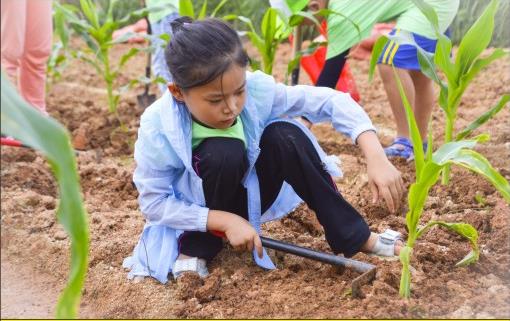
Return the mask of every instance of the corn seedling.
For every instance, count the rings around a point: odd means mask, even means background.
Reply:
[[[375,43],[370,68],[370,77],[372,76],[378,56],[387,40],[391,39],[401,43],[411,44],[417,47],[418,59],[422,72],[440,86],[439,103],[446,115],[445,124],[444,142],[447,143],[465,138],[475,129],[487,121],[503,108],[508,101],[508,94],[504,95],[498,104],[477,120],[456,137],[454,133],[454,127],[457,116],[458,108],[465,90],[479,72],[494,61],[509,54],[502,49],[495,49],[489,56],[482,58],[480,56],[490,43],[494,28],[494,18],[498,5],[498,0],[492,0],[485,10],[467,32],[460,42],[455,60],[452,60],[452,44],[449,38],[439,32],[438,20],[437,15],[433,8],[421,0],[412,0],[415,4],[429,20],[435,31],[437,38],[436,53],[433,55],[420,48],[408,34],[404,33],[399,36],[382,37]],[[447,184],[449,180],[450,166],[446,165],[442,172],[442,183]],[[442,80],[437,73],[436,68],[442,71],[447,81]]]
[[[484,142],[490,138],[486,133],[469,140],[460,140],[446,143],[432,153],[433,138],[429,129],[427,150],[424,154],[422,147],[422,141],[412,109],[405,95],[402,85],[396,71],[395,74],[400,94],[405,108],[415,156],[416,181],[411,185],[408,196],[408,203],[409,209],[406,215],[407,228],[409,233],[407,243],[402,249],[400,256],[402,267],[402,272],[400,286],[400,296],[410,298],[411,276],[409,267],[411,256],[416,240],[436,224],[459,234],[470,241],[471,251],[460,261],[455,265],[463,266],[476,262],[479,256],[479,249],[477,243],[478,233],[474,227],[466,223],[450,223],[442,221],[430,221],[423,226],[418,225],[423,211],[424,205],[430,189],[438,180],[441,172],[448,165],[459,165],[481,175],[491,183],[502,195],[506,201],[510,203],[510,184],[494,169],[486,158],[472,149],[478,142]]]
[[[58,182],[60,198],[57,214],[58,220],[70,236],[71,242],[71,262],[68,282],[61,294],[56,307],[56,318],[70,319],[76,317],[87,267],[89,242],[89,238],[87,214],[84,208],[81,195],[76,162],[68,133],[65,128],[52,118],[44,116],[38,111],[23,100],[2,72],[1,77],[1,121],[2,133],[15,137],[27,145],[42,152],[46,157]]]
[[[134,19],[139,19],[146,16],[149,12],[162,9],[159,7],[154,7],[150,9],[144,8],[134,11],[123,17],[118,19],[114,18],[113,12],[113,8],[118,0],[114,0],[110,1],[109,6],[104,17],[104,21],[101,21],[96,4],[91,0],[80,0],[80,4],[81,10],[71,4],[63,5],[56,3],[56,14],[63,16],[62,21],[56,25],[57,31],[61,37],[63,44],[66,37],[62,38],[66,33],[66,25],[69,25],[76,33],[82,37],[88,47],[85,50],[81,49],[75,52],[75,56],[80,59],[91,65],[104,80],[106,84],[109,111],[118,117],[117,111],[117,107],[120,97],[120,92],[115,86],[121,70],[132,57],[142,50],[150,50],[152,49],[131,48],[126,54],[122,55],[116,67],[112,63],[109,56],[109,52],[113,46],[124,42],[133,37],[142,35],[132,33],[128,33],[114,41],[112,39],[113,32],[119,28],[127,24]],[[146,36],[150,40],[150,36]],[[164,40],[168,40],[167,36]]]

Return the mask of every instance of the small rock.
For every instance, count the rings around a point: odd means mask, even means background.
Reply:
[[[184,300],[194,298],[195,292],[199,287],[203,285],[203,281],[201,277],[197,273],[193,272],[186,272],[177,278],[177,284],[176,295],[179,299]]]
[[[498,277],[493,274],[489,274],[485,276],[483,276],[480,278],[480,282],[484,288],[489,288],[496,285],[500,285],[502,282]]]
[[[500,284],[498,285],[494,285],[492,286],[487,289],[488,293],[498,296],[504,295],[505,293],[507,294],[509,293],[509,289],[505,286]]]
[[[64,231],[57,231],[54,236],[55,239],[58,240],[64,240],[68,238],[66,237],[68,237],[66,232]]]
[[[85,150],[89,142],[89,126],[87,123],[83,123],[80,127],[73,132],[73,138],[72,143],[74,148],[78,150]]]
[[[482,311],[482,312],[477,313],[475,317],[473,318],[476,319],[493,319],[495,318],[494,315],[491,314],[487,312]]]
[[[449,318],[456,319],[469,319],[474,317],[474,314],[472,308],[469,306],[465,305],[463,306],[462,306],[458,309],[450,314]]]
[[[204,284],[204,285],[197,289],[195,293],[195,297],[199,300],[200,303],[203,303],[211,301],[214,299],[220,287],[221,281],[219,275],[211,275],[205,279]]]

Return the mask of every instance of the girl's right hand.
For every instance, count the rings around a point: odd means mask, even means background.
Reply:
[[[262,258],[263,252],[262,243],[258,234],[249,222],[240,216],[229,212],[214,210],[210,210],[208,216],[207,229],[216,231],[223,232],[234,249],[241,251],[247,251],[251,252],[255,248],[259,257]]]

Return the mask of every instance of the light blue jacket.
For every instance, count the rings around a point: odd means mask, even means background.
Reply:
[[[129,278],[136,275],[153,276],[164,284],[178,254],[178,236],[184,231],[206,231],[207,218],[209,210],[206,206],[201,179],[192,168],[191,128],[192,120],[185,104],[175,101],[168,91],[142,114],[134,155],[137,166],[133,178],[139,192],[139,202],[141,211],[147,220],[140,239],[132,255],[124,260],[124,266],[130,269]],[[368,116],[358,104],[347,94],[323,87],[302,86],[287,86],[275,83],[274,78],[261,72],[247,72],[247,100],[241,115],[246,138],[249,167],[243,182],[247,190],[249,221],[260,234],[260,223],[280,218],[287,214],[302,202],[290,185],[285,182],[276,200],[267,212],[261,213],[258,179],[254,169],[254,165],[260,152],[259,141],[265,127],[275,121],[286,121],[295,123],[304,131],[313,143],[327,171],[334,176],[341,176],[341,172],[336,163],[336,158],[327,156],[319,146],[315,138],[308,129],[291,118],[303,115],[314,123],[318,122],[331,121],[336,130],[347,135],[355,142],[358,135],[367,130],[375,130]],[[260,260],[255,253],[254,258],[258,265],[270,269],[275,268],[264,250],[264,257]]]

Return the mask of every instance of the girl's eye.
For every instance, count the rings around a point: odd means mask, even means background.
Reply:
[[[236,91],[236,95],[240,96],[240,95],[244,94],[245,91],[244,88],[243,89],[237,92]]]
[[[210,103],[214,105],[218,104],[222,102],[222,99],[217,99],[219,100],[209,100],[209,104]]]

